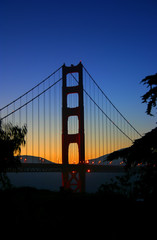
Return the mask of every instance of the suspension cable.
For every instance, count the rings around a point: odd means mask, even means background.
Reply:
[[[84,88],[84,91],[86,94],[90,99],[97,107],[105,116],[120,132],[124,135],[132,142],[134,141],[123,131],[114,123],[110,117],[108,117],[108,116],[100,107],[95,101],[87,92]]]
[[[62,66],[59,68],[47,77],[43,80],[28,91],[26,92],[22,95],[16,99],[5,106],[0,109],[0,111],[1,111],[8,107],[23,97],[32,91],[36,88],[40,86],[40,85],[46,81],[57,72],[62,68]]]
[[[4,119],[16,112],[21,109],[25,106],[26,106],[37,98],[43,94],[58,83],[59,82],[62,80],[62,76],[61,78],[51,85],[46,89],[36,96],[34,97],[30,100],[24,104],[22,105],[18,108],[14,110],[8,114],[1,118],[2,121]],[[26,94],[23,95],[27,95],[28,91]]]
[[[135,132],[136,130],[136,132],[141,138],[142,136],[132,125],[123,115],[116,107],[107,96],[99,86],[87,70],[84,66],[85,65],[82,65],[84,69],[89,76],[97,87],[109,102],[116,110],[120,115],[131,127],[132,128],[133,128]]]
[[[133,143],[133,141],[123,130],[119,128],[117,124],[111,119],[112,118],[108,116],[104,111],[95,101],[88,93],[84,88],[83,90],[90,99],[95,105],[105,116],[110,122],[111,123],[126,137]],[[86,71],[89,76],[94,82],[99,89],[107,99],[107,101],[108,99],[110,104],[111,102],[111,104],[123,118],[141,137],[140,133],[138,133],[138,132],[124,117],[112,103],[101,89],[97,84],[95,81],[87,71]],[[78,81],[72,73],[71,74],[73,78],[74,78],[77,83]]]

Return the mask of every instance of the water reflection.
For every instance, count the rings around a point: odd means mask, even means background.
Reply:
[[[61,190],[64,191],[80,192],[82,192],[80,193],[85,192],[85,170],[79,170],[79,171],[74,170],[70,171],[65,169],[62,171],[62,186]]]
[[[101,185],[111,181],[111,179],[117,177],[117,176],[121,176],[125,173],[123,171],[121,172],[120,170],[117,172],[111,170],[105,171],[93,171],[91,167],[84,168],[78,165],[74,166],[68,165],[70,166],[63,166],[61,170],[57,168],[53,171],[37,172],[8,172],[7,174],[10,180],[13,187],[33,187],[39,189],[47,189],[53,191],[62,191],[69,190],[75,192],[85,192],[92,193],[96,192]]]

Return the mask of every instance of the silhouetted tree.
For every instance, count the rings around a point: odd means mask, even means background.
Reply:
[[[5,173],[5,169],[8,167],[12,166],[16,166],[18,162],[19,162],[17,157],[14,157],[15,153],[17,155],[19,155],[21,151],[21,145],[25,145],[25,136],[27,132],[27,129],[25,125],[21,128],[17,126],[14,126],[10,123],[4,125],[0,119],[0,184],[1,184],[3,188],[4,186],[5,185],[9,183],[9,181]]]
[[[148,92],[142,96],[142,101],[143,103],[147,103],[147,108],[146,113],[149,115],[153,116],[152,112],[151,114],[152,108],[152,107],[156,107],[157,105],[157,74],[154,75],[152,75],[148,76],[141,81],[141,84],[142,82],[145,86],[145,84],[150,88]]]
[[[110,161],[119,158],[123,158],[124,162],[126,163],[126,167],[129,168],[133,166],[136,166],[140,164],[146,164],[150,166],[157,167],[157,126],[156,128],[149,132],[139,139],[135,140],[132,146],[127,148],[116,151],[108,155],[107,160]]]
[[[128,197],[148,199],[149,198],[157,199],[157,127],[149,132],[145,134],[142,138],[135,140],[132,146],[127,148],[116,151],[108,155],[107,160],[112,161],[121,157],[126,164],[126,169],[128,170],[125,175],[120,178],[117,178],[112,186],[113,192],[117,192],[117,186],[119,187],[118,192]],[[102,186],[101,190],[104,189],[105,186]],[[139,166],[140,167],[134,168],[131,167]],[[130,193],[126,191],[130,189]]]
[[[138,165],[139,163],[152,165],[153,166],[157,166],[157,128],[156,128],[151,131],[147,133],[141,138],[137,140],[135,140],[132,146],[118,151],[112,152],[114,153],[109,154],[107,160],[111,161],[120,157],[123,158],[126,163],[126,167],[130,168],[129,167]],[[143,103],[147,102],[147,109],[146,113],[152,116],[152,107],[156,107],[157,103],[157,74],[153,75],[148,76],[141,81],[141,83],[146,84],[150,88],[148,92],[142,96],[142,99]]]
[[[143,198],[152,197],[157,198],[157,127],[151,131],[147,133],[141,138],[134,141],[131,147],[130,147],[116,151],[108,155],[107,160],[110,161],[115,159],[122,158],[126,164],[126,168],[129,169],[134,166],[141,165],[142,167],[138,169],[134,176],[137,176],[137,171],[139,176],[138,181],[137,180],[135,186],[133,190],[135,196],[141,195]],[[148,85],[146,86],[150,88],[148,92],[142,96],[142,102],[147,104],[147,108],[146,113],[151,116],[153,116],[152,111],[152,107],[157,107],[157,74],[148,76],[140,82]],[[124,175],[116,185],[121,182],[121,189],[127,182]]]

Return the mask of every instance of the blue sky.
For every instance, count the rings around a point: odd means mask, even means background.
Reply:
[[[106,94],[116,106],[133,125],[142,133],[149,131],[156,126],[156,119],[145,115],[146,105],[141,104],[140,96],[148,90],[139,83],[145,76],[157,73],[157,0],[92,0],[68,1],[32,0],[13,0],[1,0],[0,5],[0,87],[0,107],[2,107],[19,96],[39,82],[58,68],[64,63],[67,65],[76,64],[81,60],[87,69]]]

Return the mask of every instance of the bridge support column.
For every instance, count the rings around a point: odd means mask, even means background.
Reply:
[[[85,191],[85,172],[84,170],[80,171],[72,170],[74,171],[70,171],[66,170],[68,171],[63,171],[62,174],[62,185],[64,190],[68,190],[68,191],[84,193]]]
[[[85,162],[85,154],[84,133],[84,114],[83,93],[83,79],[82,66],[81,61],[79,64],[75,66],[71,65],[72,66],[68,67],[64,65],[62,67],[62,163],[65,164],[69,164],[68,154],[69,148],[70,143],[77,143],[78,145],[79,157],[79,164],[84,164]],[[68,134],[68,118],[71,116],[77,116],[78,118],[79,124],[79,128],[78,133],[74,134]],[[74,108],[69,108],[67,105],[67,98],[68,94],[72,94],[77,92],[79,100],[78,102],[78,106]],[[79,77],[75,80],[78,81],[78,85],[74,86],[67,86],[67,74],[72,74],[77,72]]]

